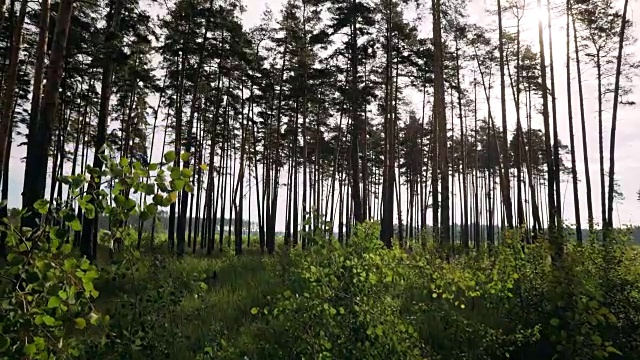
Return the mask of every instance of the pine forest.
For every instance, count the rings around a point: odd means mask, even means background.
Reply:
[[[623,191],[638,187],[636,81],[640,79],[635,2],[614,0],[0,0],[0,359],[640,359],[640,244],[639,191],[628,201]]]

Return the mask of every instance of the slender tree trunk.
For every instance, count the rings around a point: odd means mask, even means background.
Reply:
[[[502,12],[501,1],[497,0],[498,20],[499,56],[500,78],[501,106],[502,128],[502,141],[500,142],[502,159],[501,188],[502,195],[507,222],[509,228],[513,228],[513,211],[510,188],[510,171],[508,143],[506,104],[505,67],[504,64],[504,38],[502,22]]]
[[[628,0],[624,1],[623,13],[621,21],[619,39],[616,67],[613,104],[612,117],[612,124],[610,138],[610,142],[608,182],[608,199],[607,222],[607,227],[609,230],[613,229],[613,212],[615,181],[615,150],[617,123],[618,109],[620,90],[620,83],[622,60],[624,45],[627,20]]]
[[[441,9],[440,0],[433,0],[433,18],[434,68],[434,122],[437,123],[438,141],[437,145],[438,151],[437,156],[439,168],[439,177],[441,185],[440,191],[442,198],[440,205],[440,209],[441,213],[440,218],[439,241],[446,246],[450,245],[449,193],[447,141],[447,129],[445,96],[444,81],[444,51],[441,33]],[[436,197],[434,197],[434,212],[436,211],[435,204]]]
[[[604,137],[603,132],[603,100],[602,77],[602,72],[601,57],[598,49],[596,55],[597,82],[598,90],[598,135],[599,163],[600,191],[601,209],[601,218],[603,229],[606,228],[608,221],[607,216],[606,193],[604,161],[604,148],[603,141]]]
[[[555,76],[553,54],[552,29],[551,6],[550,0],[549,0],[547,5],[548,25],[549,29],[548,33],[549,45],[549,68],[551,88],[550,88],[552,116],[553,138],[553,159],[554,179],[555,201],[555,218],[557,222],[556,226],[558,229],[562,229],[562,206],[560,180],[560,166],[559,143],[558,131],[557,108],[555,85]]]
[[[13,127],[13,119],[12,112],[15,100],[17,78],[19,66],[19,56],[22,44],[22,31],[25,20],[27,7],[28,3],[27,0],[22,0],[20,10],[17,21],[13,29],[13,34],[10,47],[9,65],[4,86],[4,94],[2,106],[2,111],[0,121],[0,178],[2,178],[4,170],[5,152],[9,151],[8,147],[9,141]],[[9,176],[5,172],[3,176]]]
[[[553,155],[551,147],[551,128],[549,118],[549,109],[547,87],[545,51],[543,33],[542,18],[538,18],[538,26],[540,61],[541,80],[543,89],[542,94],[544,131],[545,143],[545,155],[547,167],[548,192],[549,226],[551,231],[555,229],[556,225],[555,193],[554,191],[555,177]],[[554,260],[559,260],[561,247],[554,248]],[[542,9],[541,0],[537,0],[538,9]],[[552,238],[555,238],[554,234],[550,234]]]
[[[358,35],[358,15],[352,17],[349,47],[351,78],[350,91],[351,123],[350,149],[351,181],[351,196],[354,208],[353,214],[356,222],[360,223],[364,220],[360,190],[359,149],[359,136],[362,128],[359,116],[360,100],[358,84]],[[357,4],[356,0],[351,0],[352,12],[357,8]]]
[[[576,238],[579,243],[583,243],[580,215],[580,206],[576,165],[574,130],[573,119],[572,94],[571,77],[571,60],[570,37],[570,18],[569,14],[572,14],[572,9],[571,0],[566,0],[566,64],[567,98],[568,117],[569,127],[570,148],[571,158],[571,168],[573,191],[574,211],[576,230]]]
[[[576,59],[576,67],[580,106],[581,125],[582,139],[583,161],[585,168],[585,180],[587,204],[587,220],[590,234],[594,231],[594,221],[592,197],[591,180],[589,166],[587,136],[584,102],[581,67],[579,52],[578,39],[575,23],[575,17],[572,10],[571,15],[573,29],[574,47]]]

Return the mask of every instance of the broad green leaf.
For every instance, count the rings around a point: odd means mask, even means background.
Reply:
[[[129,165],[129,159],[125,157],[122,157],[119,162],[119,164],[121,167],[125,167],[125,166]]]
[[[192,184],[188,183],[187,183],[184,188],[186,192],[192,193],[194,190],[194,188]]]
[[[49,298],[47,306],[49,308],[57,308],[61,303],[62,302],[60,298],[56,296],[51,296],[53,297]]]
[[[124,207],[125,201],[126,203],[126,198],[122,195],[118,194],[114,196],[114,201],[116,205],[116,206],[120,207]]]
[[[72,249],[72,245],[68,243],[64,244],[63,244],[61,248],[62,253],[65,254],[65,255],[70,253]]]
[[[129,198],[129,199],[126,200],[124,207],[127,210],[131,210],[135,208],[136,207],[136,203],[135,200]]]
[[[150,196],[155,194],[155,185],[153,184],[146,184],[145,187],[145,194]]]
[[[256,307],[255,307],[251,309],[251,314],[256,315],[259,311],[260,310]]]
[[[149,164],[148,169],[150,171],[156,171],[158,168],[158,164],[156,163],[151,163],[153,164]]]
[[[151,203],[146,206],[145,211],[151,216],[155,216],[157,213],[157,206],[155,203]]]
[[[206,164],[201,164],[200,167],[203,171],[207,171],[208,169],[208,165]]]
[[[180,191],[184,188],[185,182],[186,181],[179,179],[175,179],[177,180],[172,180],[172,186],[173,190]]]
[[[182,169],[180,173],[181,173],[182,177],[189,178],[193,175],[193,171],[191,169],[185,168],[183,169]]]
[[[598,346],[602,345],[602,338],[600,336],[596,335],[592,335],[591,338],[594,343]]]
[[[94,312],[91,312],[89,315],[89,319],[91,324],[96,326],[100,318],[100,316]]]
[[[153,203],[156,205],[160,205],[160,207],[163,203],[164,196],[163,198],[163,196],[159,194],[155,194],[153,197]]]
[[[43,215],[47,213],[49,208],[49,201],[48,201],[45,199],[41,199],[37,201],[36,201],[34,205],[34,207],[39,213]]]
[[[184,162],[188,161],[191,155],[191,153],[187,152],[183,152],[180,156],[181,160]]]
[[[32,357],[36,352],[37,351],[36,346],[34,343],[31,343],[24,346],[24,352],[28,357]]]
[[[86,326],[86,320],[83,318],[77,318],[73,321],[75,322],[75,327],[78,329],[84,329]]]
[[[556,318],[552,318],[550,321],[551,325],[556,326],[556,327],[560,324],[560,320]]]
[[[96,214],[95,207],[91,204],[85,204],[83,207],[84,213],[85,211],[85,216],[87,216],[87,218],[92,219],[94,218]]]
[[[56,322],[56,320],[52,317],[48,315],[44,315],[42,318],[43,322],[47,325],[50,326],[54,326]]]
[[[165,162],[170,163],[174,162],[176,158],[176,154],[175,151],[169,151],[165,153],[163,157],[164,157]]]
[[[79,220],[76,218],[77,219],[73,219],[72,221],[68,223],[72,230],[76,231],[80,231],[82,228],[82,226]]]
[[[181,176],[181,172],[179,168],[174,168],[171,172],[170,176],[172,180],[176,180],[181,179],[182,175]]]

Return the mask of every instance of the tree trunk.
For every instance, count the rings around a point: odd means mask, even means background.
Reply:
[[[438,149],[437,154],[439,169],[439,177],[441,185],[440,191],[442,199],[440,206],[441,215],[440,216],[439,241],[446,246],[450,245],[449,193],[448,165],[447,142],[447,129],[445,96],[444,81],[444,51],[441,33],[441,9],[440,0],[433,0],[433,27],[434,59],[433,63],[434,71],[434,121],[437,125],[436,129],[438,141],[436,145]],[[436,196],[434,196],[434,212],[437,211],[435,205]]]
[[[566,64],[567,98],[568,117],[569,127],[570,148],[571,158],[571,169],[573,189],[574,211],[576,230],[576,238],[579,243],[583,243],[582,231],[580,217],[580,206],[576,165],[574,130],[573,119],[572,97],[571,76],[570,25],[570,14],[572,14],[572,9],[571,0],[566,0]]]
[[[579,53],[578,38],[575,23],[575,17],[571,11],[572,16],[571,17],[573,30],[575,57],[576,55],[576,68],[580,105],[581,127],[582,139],[583,161],[585,168],[585,179],[587,203],[587,218],[590,235],[594,229],[594,221],[592,197],[592,193],[590,171],[588,153],[587,137],[583,90],[582,81],[581,65],[580,60]]]
[[[13,28],[13,34],[10,47],[9,65],[6,77],[0,122],[0,178],[2,178],[4,170],[5,152],[10,151],[7,147],[10,143],[9,139],[13,128],[13,120],[12,111],[14,106],[16,91],[15,92],[19,65],[19,58],[22,42],[22,31],[25,20],[28,0],[22,0],[17,22]],[[3,176],[9,176],[6,172]]]
[[[549,225],[550,239],[553,249],[552,258],[556,266],[562,257],[563,252],[562,239],[555,233],[556,227],[556,210],[554,186],[555,182],[555,176],[553,154],[551,147],[549,113],[549,109],[547,87],[545,52],[543,33],[542,18],[538,18],[538,29],[540,60],[540,64],[541,80],[543,89],[542,94],[544,131],[545,145],[545,155],[547,167],[547,181],[548,187],[547,192],[549,215]],[[537,0],[538,9],[541,9],[541,0]]]
[[[36,201],[43,198],[45,189],[48,163],[48,153],[51,142],[51,130],[56,121],[55,117],[58,103],[58,96],[61,79],[62,80],[66,46],[74,4],[74,0],[61,0],[59,7],[58,14],[47,74],[47,79],[44,91],[43,102],[38,121],[31,130],[35,133],[28,139],[23,192],[23,209],[27,209],[32,212],[26,215],[22,224],[23,226],[33,228],[37,227],[37,212],[31,211]]]
[[[499,56],[500,78],[501,106],[502,129],[501,154],[502,169],[501,178],[501,189],[508,227],[513,229],[513,211],[510,188],[510,173],[509,154],[507,142],[508,137],[507,130],[506,97],[504,61],[504,47],[502,19],[502,12],[501,1],[497,0],[498,20]]]
[[[116,42],[119,32],[119,23],[121,8],[121,1],[117,0],[109,16],[107,26],[109,33],[106,38],[109,50],[103,54],[103,60],[101,90],[96,139],[95,149],[93,163],[93,167],[101,171],[103,166],[103,161],[100,155],[104,154],[104,146],[106,142],[106,135],[109,123],[109,109],[112,90],[112,84],[115,58],[117,50],[116,48]],[[93,253],[97,240],[94,236],[97,225],[97,219],[84,216],[80,250],[83,255],[92,260],[96,260],[97,254]],[[100,175],[98,174],[95,181],[89,182],[87,192],[92,195],[99,189]],[[95,206],[96,202],[95,196],[92,196],[91,204]]]
[[[350,150],[351,180],[351,196],[353,203],[353,212],[354,218],[357,223],[361,223],[363,220],[362,202],[360,193],[359,146],[359,137],[361,130],[361,125],[359,117],[359,113],[360,99],[358,85],[358,49],[357,38],[358,30],[357,26],[358,18],[356,14],[352,17],[349,47],[351,78],[351,82],[349,91],[351,112],[351,124],[352,122],[350,141],[351,139]],[[352,12],[357,8],[357,4],[356,0],[351,0]]]
[[[608,199],[607,222],[607,227],[610,231],[613,227],[613,220],[612,216],[613,210],[615,183],[615,149],[616,137],[617,121],[620,87],[621,70],[627,20],[628,0],[624,0],[624,4],[619,39],[615,78],[614,93],[612,117],[612,124],[610,138],[610,145],[608,183]],[[608,235],[607,231],[604,235]]]

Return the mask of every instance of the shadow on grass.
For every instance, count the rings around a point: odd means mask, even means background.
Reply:
[[[268,297],[281,292],[282,284],[274,272],[279,258],[261,256],[259,249],[251,249],[242,256],[236,257],[229,253],[218,253],[213,257],[187,255],[180,259],[163,252],[145,253],[132,264],[127,276],[122,278],[104,278],[99,287],[101,293],[96,306],[105,313],[119,316],[118,327],[127,329],[138,326],[140,322],[150,323],[145,326],[146,338],[166,338],[163,359],[193,359],[209,344],[219,341],[220,337],[235,338],[253,325],[257,318],[251,314],[251,308],[265,306]],[[125,298],[130,304],[132,298],[136,298],[134,314],[128,314],[116,309]],[[218,280],[203,290],[202,282],[205,277],[211,275],[215,269]],[[107,274],[108,261],[101,260],[103,268]],[[173,297],[177,293],[180,298],[167,301],[163,297]],[[132,358],[147,358],[149,353],[141,354]],[[158,305],[157,301],[168,302],[166,306]]]

